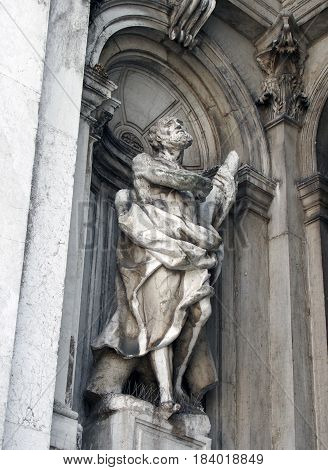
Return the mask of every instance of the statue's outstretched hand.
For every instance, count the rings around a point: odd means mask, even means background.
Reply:
[[[226,166],[230,173],[234,176],[236,175],[239,168],[239,164],[240,160],[238,155],[236,151],[231,151],[228,155],[225,161],[224,166]]]

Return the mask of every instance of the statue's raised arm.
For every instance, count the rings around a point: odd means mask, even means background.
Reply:
[[[179,191],[189,191],[193,193],[197,199],[205,199],[213,187],[210,179],[198,174],[179,167],[159,157],[151,157],[147,154],[139,154],[134,158],[132,167],[134,179],[134,187],[141,200],[148,200],[151,186],[157,186],[169,188]]]

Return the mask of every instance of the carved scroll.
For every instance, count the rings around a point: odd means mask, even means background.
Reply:
[[[170,39],[175,40],[180,43],[185,47],[192,48],[197,44],[196,36],[200,30],[209,18],[213,11],[216,5],[216,0],[169,0],[169,2],[173,7],[170,24],[170,28],[169,33]]]

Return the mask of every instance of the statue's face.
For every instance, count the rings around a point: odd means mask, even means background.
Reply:
[[[186,131],[181,120],[177,119],[172,119],[168,124],[166,129],[167,137],[163,142],[163,147],[167,146],[168,148],[172,148],[179,150],[183,150],[187,148],[192,145],[193,139],[191,135]]]

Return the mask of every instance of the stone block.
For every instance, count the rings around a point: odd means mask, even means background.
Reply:
[[[89,422],[84,428],[83,439],[83,449],[92,450],[198,450],[211,448],[211,440],[208,436],[210,429],[210,423],[208,417],[203,413],[177,414],[168,419],[154,405],[139,399],[126,395],[117,394],[103,398],[90,417]]]

